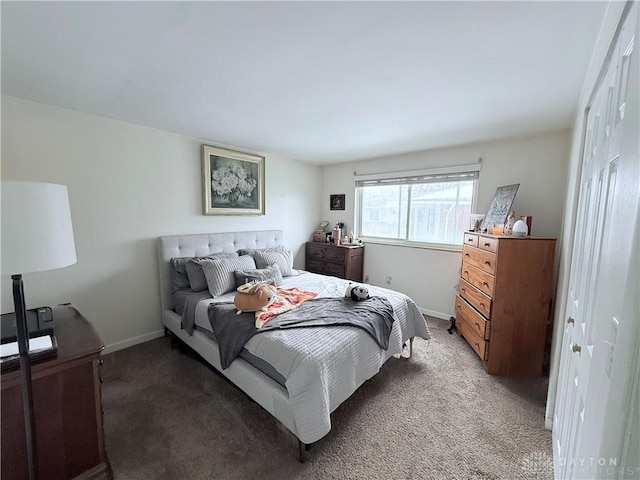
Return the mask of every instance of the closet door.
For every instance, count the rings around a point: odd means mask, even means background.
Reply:
[[[604,419],[620,415],[620,401],[629,385],[611,383],[616,358],[633,358],[634,342],[627,344],[620,336],[621,332],[637,332],[638,306],[624,296],[628,283],[638,285],[638,265],[632,262],[638,252],[638,223],[639,167],[638,75],[637,34],[638,5],[634,5],[619,32],[607,64],[603,68],[602,80],[597,86],[587,113],[577,217],[560,363],[558,388],[553,428],[554,463],[556,478],[616,478],[607,475],[600,463],[605,441],[618,443],[621,456],[624,427],[621,432],[609,431]],[[618,361],[619,370],[628,368]],[[588,458],[598,459],[595,463]]]

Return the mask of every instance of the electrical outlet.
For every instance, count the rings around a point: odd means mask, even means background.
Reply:
[[[369,283],[369,277],[367,274],[364,278],[364,283]]]
[[[386,276],[386,281],[387,285],[391,285],[392,279],[391,275],[390,277],[389,275],[387,278]]]

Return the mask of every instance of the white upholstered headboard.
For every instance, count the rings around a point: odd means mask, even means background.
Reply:
[[[158,242],[159,272],[161,304],[161,311],[171,309],[170,259],[176,257],[185,257],[204,256],[215,253],[225,252],[230,253],[245,248],[264,248],[282,245],[283,234],[281,230],[269,230],[265,231],[232,232],[224,233],[198,234],[166,236],[159,237]]]

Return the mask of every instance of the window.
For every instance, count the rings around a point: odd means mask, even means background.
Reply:
[[[357,218],[356,222],[359,236],[368,240],[404,244],[425,244],[435,246],[461,245],[463,241],[463,233],[470,227],[470,214],[474,211],[480,166],[477,165],[375,175],[356,175]]]

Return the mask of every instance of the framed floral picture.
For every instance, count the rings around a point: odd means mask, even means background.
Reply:
[[[265,215],[265,157],[207,145],[202,145],[202,151],[203,163],[204,215]]]

